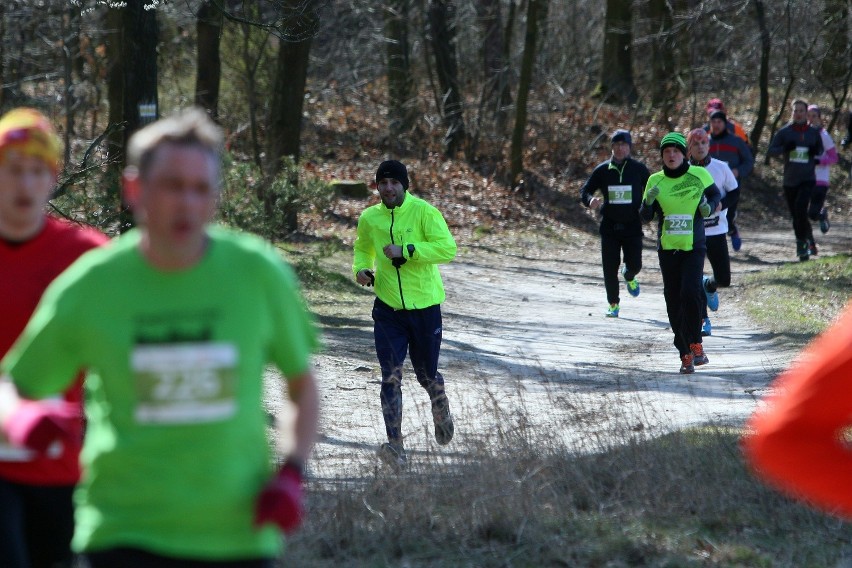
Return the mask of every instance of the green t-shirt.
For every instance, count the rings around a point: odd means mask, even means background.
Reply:
[[[287,377],[309,371],[309,355],[317,346],[316,331],[302,301],[293,272],[268,243],[254,237],[211,227],[209,248],[198,265],[184,271],[164,272],[152,268],[139,253],[139,232],[131,231],[106,248],[85,255],[50,286],[23,335],[1,365],[25,395],[39,398],[64,390],[79,368],[89,369],[85,386],[88,427],[81,459],[84,474],[76,494],[76,528],[72,547],[79,551],[129,545],[169,556],[220,559],[275,556],[280,550],[280,537],[270,525],[258,530],[252,526],[255,499],[271,473],[262,396],[262,376],[268,362],[274,363]]]
[[[697,209],[706,188],[714,184],[713,178],[705,168],[691,165],[684,174],[676,178],[667,177],[662,171],[652,174],[648,180],[643,198],[644,201],[648,190],[656,185],[660,189],[657,200],[662,213],[660,243],[662,250],[678,250],[689,251],[693,250],[694,233],[699,223],[703,232],[703,221]]]

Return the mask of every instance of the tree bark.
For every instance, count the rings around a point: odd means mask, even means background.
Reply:
[[[537,47],[538,36],[539,14],[545,4],[546,0],[528,0],[526,30],[518,88],[515,117],[510,153],[510,178],[512,186],[516,187],[521,180],[521,176],[523,172],[523,153],[524,135],[527,119],[527,103],[532,81],[532,77]]]
[[[771,36],[767,25],[765,7],[763,0],[754,0],[755,16],[760,36],[760,45],[759,88],[759,104],[754,126],[750,134],[751,146],[756,158],[759,149],[758,144],[768,116],[769,102],[769,69],[771,50]]]
[[[481,53],[485,86],[485,107],[491,109],[492,116],[501,131],[507,120],[507,112],[513,102],[509,87],[508,74],[508,64],[504,54],[504,43],[501,13],[501,4],[499,0],[479,0],[476,4],[477,15],[482,32],[482,48]]]
[[[109,167],[107,183],[114,185],[113,191],[118,195],[120,174],[126,161],[125,151],[129,137],[138,129],[156,119],[158,115],[157,66],[157,51],[158,35],[157,10],[144,10],[145,0],[129,0],[123,8],[110,8],[107,13],[108,29],[117,30],[108,38],[109,66],[108,74],[109,102],[110,106],[109,121],[111,125],[123,124],[123,128],[116,129],[116,134],[110,136],[108,146]],[[121,232],[133,225],[125,204],[121,204],[120,228]]]
[[[651,91],[651,103],[652,107],[659,110],[659,122],[670,127],[668,118],[678,96],[679,92],[679,83],[677,79],[676,48],[674,39],[672,5],[666,0],[648,0],[649,16],[654,27],[653,33],[651,71],[652,80]]]
[[[440,110],[446,130],[442,143],[445,156],[454,157],[463,144],[466,136],[463,114],[463,105],[459,86],[456,47],[455,28],[453,23],[455,8],[453,0],[431,0],[428,11],[428,19],[431,31],[432,48],[436,63],[436,71],[441,91]]]
[[[312,36],[295,42],[280,41],[267,133],[269,152],[268,170],[272,177],[281,172],[283,158],[290,156],[296,164],[300,158],[301,128],[305,89],[306,85]],[[298,226],[297,211],[291,208],[284,211],[273,211],[272,196],[267,194],[264,200],[268,215],[283,215],[285,230],[294,231]],[[297,185],[299,179],[292,179],[292,184]]]
[[[415,121],[413,91],[414,93],[414,83],[410,65],[410,52],[407,21],[410,6],[408,0],[387,0],[384,15],[389,105],[389,115],[390,129],[397,134],[407,134],[413,128]]]
[[[607,0],[606,6],[604,38],[600,83],[598,91],[604,101],[620,103],[625,101],[633,103],[638,99],[633,78],[632,55],[632,18],[633,10],[630,2],[626,2],[622,0]]]
[[[224,16],[217,0],[204,0],[198,9],[196,22],[197,36],[197,54],[195,100],[195,104],[205,109],[214,120],[218,120],[218,108],[221,72],[220,45]]]

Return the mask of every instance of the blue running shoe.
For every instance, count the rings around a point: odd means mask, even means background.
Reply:
[[[635,277],[631,280],[627,280],[625,275],[627,271],[626,265],[621,268],[621,273],[625,280],[628,293],[633,297],[637,297],[640,293],[640,286],[637,279]]]
[[[701,335],[705,337],[712,335],[712,329],[711,322],[709,318],[704,318],[701,331]]]
[[[606,312],[606,317],[615,318],[619,317],[619,304],[610,304]]]
[[[742,240],[737,230],[729,236],[731,236],[732,249],[736,252],[740,251],[742,244]]]
[[[717,291],[709,292],[707,288],[707,283],[710,277],[704,276],[703,279],[703,288],[705,292],[707,303],[707,307],[712,311],[717,311],[719,306],[719,297]]]

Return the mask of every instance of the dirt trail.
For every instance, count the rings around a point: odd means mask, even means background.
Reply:
[[[444,339],[441,365],[456,421],[456,438],[449,447],[439,448],[432,438],[428,399],[408,368],[403,382],[405,443],[411,455],[451,456],[510,422],[536,428],[550,428],[567,416],[579,427],[552,432],[579,447],[590,437],[624,428],[657,432],[707,421],[738,423],[752,411],[772,378],[790,362],[801,347],[782,344],[750,322],[741,309],[742,274],[794,261],[791,230],[771,232],[752,230],[745,224],[743,250],[732,254],[733,287],[720,291],[720,311],[711,314],[714,334],[703,342],[711,363],[691,375],[680,375],[678,358],[668,326],[657,259],[650,238],[646,238],[640,297],[633,298],[623,292],[619,319],[603,317],[606,302],[600,270],[598,240],[590,239],[580,250],[542,251],[534,247],[522,254],[499,254],[484,247],[464,247],[455,262],[441,268],[447,291],[444,313]],[[373,350],[369,300],[364,302],[362,319],[325,330],[327,350],[316,361],[323,403],[322,436],[312,463],[315,476],[336,479],[358,476],[365,468],[375,467],[374,448],[385,439],[379,403],[379,378]],[[835,224],[829,234],[818,236],[822,255],[850,251],[849,225]],[[280,406],[276,396],[270,395],[271,406]]]

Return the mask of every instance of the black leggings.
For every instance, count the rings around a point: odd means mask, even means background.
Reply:
[[[642,256],[643,238],[641,234],[637,236],[623,236],[601,235],[601,249],[603,273],[608,304],[620,304],[620,287],[619,269],[622,259],[622,253],[626,269],[625,278],[632,281],[642,269]]]
[[[796,186],[784,186],[783,189],[788,208],[792,218],[795,237],[798,241],[809,241],[813,240],[812,226],[808,217],[808,209],[815,184],[814,180],[800,184]]]
[[[73,533],[73,507],[72,502],[73,486],[38,486],[21,484],[0,479],[0,565],[4,568],[49,568],[70,566],[72,558],[70,543]]]
[[[705,254],[704,248],[690,251],[671,251],[659,250],[658,255],[663,281],[667,314],[674,336],[674,345],[678,350],[680,355],[690,353],[690,344],[701,343],[701,310],[703,293],[702,284],[702,277]]]

